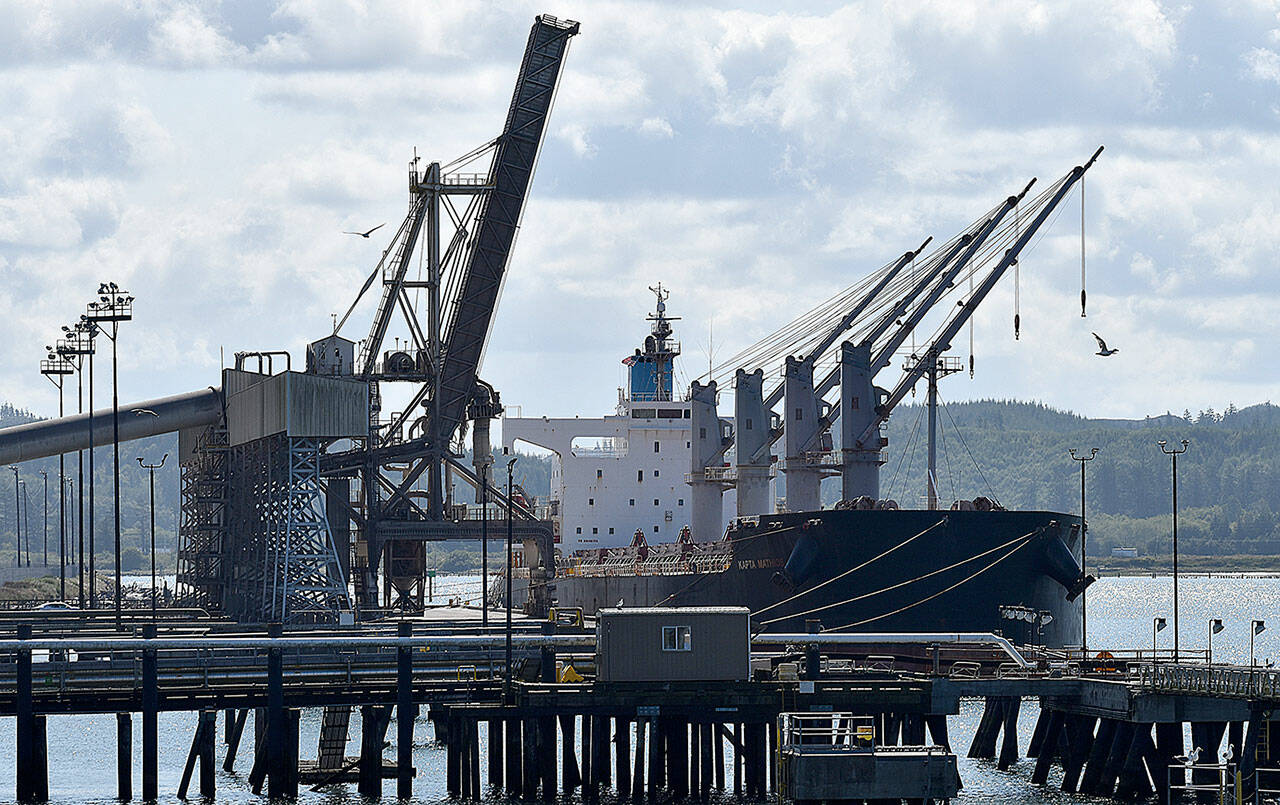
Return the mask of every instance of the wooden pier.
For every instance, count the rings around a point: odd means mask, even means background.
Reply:
[[[1006,769],[1024,757],[1034,759],[1033,785],[1046,785],[1053,765],[1062,767],[1061,789],[1123,799],[1173,800],[1180,791],[1227,787],[1250,797],[1279,766],[1280,673],[1196,664],[1126,663],[1123,668],[1048,666],[1029,669],[956,661],[931,673],[894,671],[883,654],[851,662],[822,656],[819,640],[760,657],[751,681],[687,682],[608,682],[591,679],[596,637],[582,631],[559,633],[553,624],[526,623],[512,637],[513,679],[505,681],[504,636],[402,621],[394,630],[351,629],[341,634],[286,633],[201,635],[143,627],[143,637],[51,637],[19,624],[12,639],[0,639],[0,714],[17,718],[16,796],[23,803],[49,800],[47,720],[89,713],[117,713],[118,797],[133,799],[133,713],[141,713],[141,798],[158,796],[157,715],[162,710],[192,712],[192,737],[178,793],[214,794],[219,712],[227,771],[241,758],[250,766],[249,786],[272,796],[296,796],[300,785],[354,780],[362,796],[380,797],[385,779],[395,779],[396,796],[411,797],[416,775],[411,756],[416,718],[426,715],[446,753],[446,789],[451,797],[478,800],[488,786],[530,802],[573,790],[592,800],[610,788],[617,798],[658,796],[705,801],[715,790],[756,798],[779,792],[777,722],[782,713],[830,712],[872,716],[877,746],[938,746],[951,750],[948,719],[966,698],[984,701],[984,713],[967,752]],[[325,708],[316,758],[304,758],[299,749],[298,725],[301,708]],[[1018,746],[1017,727],[1025,698],[1039,698],[1040,711],[1030,746]],[[361,719],[359,754],[345,756],[353,717]],[[384,747],[394,722],[396,757],[384,759]],[[585,681],[560,681],[569,664]],[[1231,762],[1217,763],[1226,745],[1233,747]],[[1184,759],[1198,746],[1199,763]],[[1189,723],[1193,745],[1182,742]]]

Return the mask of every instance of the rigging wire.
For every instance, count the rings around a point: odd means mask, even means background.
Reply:
[[[761,623],[766,625],[770,623],[791,618],[801,617],[870,598],[889,592],[926,579],[956,568],[982,558],[990,554],[1008,547],[1021,540],[1025,544],[1040,531],[1037,530],[1010,540],[987,550],[946,566],[910,579],[905,580],[867,593],[863,593],[845,600],[825,605],[791,615],[786,618],[779,618]]]
[[[952,423],[952,428],[959,438],[961,443],[982,480],[987,489],[990,499],[999,505],[999,501],[994,491],[994,487],[985,475],[980,464],[967,444],[961,431],[950,410],[941,399],[941,395],[939,395],[939,402],[945,412]]]
[[[964,579],[925,598],[904,606],[892,611],[841,626],[823,630],[824,632],[831,631],[838,631],[863,625],[896,615],[937,598],[965,584],[999,564],[1030,543],[1030,538],[1028,540],[1014,547],[1000,557]],[[1033,536],[1035,532],[1027,536]]]
[[[1014,275],[1013,279],[1014,309],[1013,325],[1014,327],[1015,341],[1020,340],[1020,256],[1016,257],[1013,265]],[[1020,236],[1020,204],[1015,210],[1015,236]]]
[[[785,599],[774,603],[752,613],[752,617],[756,617],[816,591],[856,572],[902,548],[947,522],[945,517],[913,536],[852,568],[841,573],[809,589],[796,593]],[[794,616],[785,617],[761,622],[765,625]]]
[[[1085,286],[1086,282],[1085,265],[1086,250],[1085,233],[1085,178],[1083,174],[1079,178],[1080,192],[1080,236],[1081,252],[1080,256],[1081,266],[1081,317],[1086,318],[1086,293]]]
[[[917,412],[907,443],[899,457],[898,463],[889,485],[889,497],[892,497],[897,488],[896,485],[899,474],[905,464],[909,467],[914,458],[917,432],[924,415],[924,408],[920,407]],[[910,460],[906,460],[908,448],[910,452]]]

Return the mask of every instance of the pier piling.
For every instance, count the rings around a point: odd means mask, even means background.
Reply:
[[[400,646],[397,650],[397,796],[403,800],[411,797],[413,788],[412,765],[413,734],[416,709],[412,699],[412,649],[407,646]],[[409,638],[412,634],[412,624],[408,622],[400,622],[397,628],[397,636]]]
[[[1017,723],[1021,702],[1020,697],[1006,697],[1003,704],[1001,726],[1003,734],[997,767],[1002,771],[1007,770],[1018,760],[1019,755],[1017,737]],[[915,746],[923,743],[923,729],[919,741],[913,739],[910,743]],[[913,721],[920,716],[912,716]]]
[[[15,796],[18,802],[34,801],[36,789],[34,758],[35,726],[32,680],[32,655],[30,649],[20,648],[17,653],[17,678],[15,707],[16,713],[16,754]],[[17,626],[17,636],[20,641],[30,639],[32,635],[32,626],[25,624]]]
[[[156,649],[152,648],[142,650],[142,796],[144,801],[153,802],[158,798],[158,717],[159,704]],[[143,627],[143,637],[148,640],[156,638],[156,625],[148,624]]]
[[[1055,757],[1063,722],[1063,713],[1057,709],[1050,710],[1044,733],[1043,739],[1031,779],[1032,783],[1042,786],[1047,780],[1049,769]]]
[[[509,795],[517,795],[522,789],[522,739],[521,735],[522,721],[516,718],[507,718],[504,723],[503,733],[505,770],[504,787]]]
[[[636,736],[632,778],[631,783],[631,794],[634,801],[639,802],[645,793],[644,766],[646,755],[646,731],[649,723],[647,719],[639,719],[636,723]]]
[[[572,714],[561,714],[559,720],[562,739],[561,746],[561,758],[562,770],[561,775],[564,793],[570,793],[582,783],[581,775],[578,764],[575,745],[576,737],[576,722],[577,716]]]
[[[132,771],[133,742],[132,717],[131,713],[117,713],[117,798],[121,801],[129,801],[133,798]]]
[[[616,793],[619,799],[624,799],[630,796],[631,781],[630,776],[630,765],[631,721],[618,717],[615,721],[615,768],[614,772]]]
[[[503,723],[502,719],[492,718],[487,721],[487,757],[488,779],[491,788],[501,788],[503,784],[503,770],[504,750]]]

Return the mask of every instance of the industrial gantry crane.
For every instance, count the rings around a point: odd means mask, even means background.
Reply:
[[[383,606],[406,609],[422,607],[427,568],[427,541],[480,538],[481,524],[462,506],[451,505],[451,478],[459,478],[476,489],[476,502],[484,498],[513,509],[515,536],[529,544],[525,559],[552,573],[551,527],[520,502],[513,502],[491,484],[490,420],[502,412],[498,394],[478,374],[569,42],[579,29],[578,23],[541,15],[531,30],[503,131],[496,139],[444,166],[434,161],[422,169],[416,155],[409,170],[410,207],[382,258],[331,336],[312,345],[311,357],[323,373],[349,372],[368,385],[370,406],[368,433],[349,449],[323,454],[320,467],[328,488],[330,524],[340,531],[343,523],[355,524],[355,565],[352,572],[358,606],[376,608],[378,573],[384,569]],[[380,280],[381,294],[368,333],[357,348],[339,334],[363,297]],[[403,384],[411,389],[408,403],[384,418],[382,384]],[[470,421],[473,440],[471,468],[465,466],[455,445]],[[386,350],[387,335],[395,322],[408,330],[404,344]],[[410,277],[415,252],[422,258],[426,276]],[[425,323],[412,297],[426,291]],[[355,354],[347,364],[328,365],[333,355]],[[488,172],[476,172],[471,166],[489,157]]]

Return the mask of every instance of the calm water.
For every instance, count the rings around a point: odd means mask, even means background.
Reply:
[[[1280,578],[1198,577],[1180,579],[1182,648],[1203,649],[1207,641],[1207,618],[1222,617],[1227,628],[1214,638],[1214,656],[1225,661],[1248,662],[1249,620],[1267,618],[1270,628],[1256,638],[1256,656],[1280,658]],[[115,802],[115,717],[105,716],[48,718],[51,798],[56,802]],[[1126,577],[1102,579],[1089,590],[1090,642],[1093,647],[1150,647],[1152,617],[1166,616],[1171,626],[1159,635],[1161,649],[1172,645],[1171,578]],[[993,763],[963,758],[981,713],[980,703],[970,701],[949,724],[965,786],[956,802],[969,803],[1000,801],[1039,803],[1099,802],[1092,798],[1063,795],[1055,790],[1061,774],[1055,769],[1048,788],[1035,788],[1029,783],[1033,762],[1024,759],[1007,772],[998,772]],[[194,713],[160,714],[160,800],[178,803],[175,793],[195,725]],[[434,745],[430,723],[424,718],[416,726],[414,761],[419,771],[415,786],[418,802],[444,801],[444,751]],[[219,745],[218,801],[239,803],[256,800],[246,785],[251,753],[242,745],[236,773],[222,773]],[[14,789],[14,732],[12,719],[2,719],[0,729],[0,801],[11,800]],[[352,785],[334,785],[319,793],[303,790],[299,800],[310,803],[349,803],[359,801]],[[314,757],[320,722],[320,711],[305,711],[301,723],[303,757]],[[464,595],[479,580],[454,578],[437,579],[437,594]],[[1037,714],[1034,702],[1027,701],[1018,722],[1024,752]],[[140,788],[140,723],[135,716],[135,794]],[[358,719],[354,719],[349,755],[358,751]],[[387,781],[383,791],[393,797],[395,781]],[[394,742],[394,725],[387,735]]]

